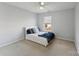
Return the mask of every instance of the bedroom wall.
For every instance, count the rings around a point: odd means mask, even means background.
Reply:
[[[2,46],[10,43],[16,41],[24,39],[23,38],[24,33],[23,32],[23,27],[32,26],[32,25],[36,25],[36,14],[30,12],[26,10],[21,9],[13,6],[8,5],[4,3],[0,3],[0,46]]]
[[[74,35],[75,37],[74,33],[75,29],[74,31],[74,25],[75,13],[75,9],[73,8],[71,9],[69,9],[60,11],[50,12],[38,14],[38,19],[37,24],[43,31],[43,17],[50,16],[52,16],[52,29],[54,30],[52,30],[56,35],[56,37],[61,39],[61,38],[65,40],[74,41]]]
[[[79,3],[78,3],[75,10],[75,44],[79,55]]]

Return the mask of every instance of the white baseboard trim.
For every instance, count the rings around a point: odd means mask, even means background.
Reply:
[[[0,44],[0,47],[6,46],[16,42],[24,39],[17,39],[15,40],[14,40],[7,42],[3,44]]]
[[[56,36],[57,39],[60,39],[70,41],[74,42],[74,40],[66,38]]]

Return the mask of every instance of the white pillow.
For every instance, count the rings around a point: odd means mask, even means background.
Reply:
[[[39,27],[34,27],[36,33],[39,33],[40,32],[38,28]]]

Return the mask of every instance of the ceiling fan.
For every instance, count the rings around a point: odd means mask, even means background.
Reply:
[[[39,6],[40,10],[41,10],[45,8],[45,3],[43,2],[39,2],[40,8]]]

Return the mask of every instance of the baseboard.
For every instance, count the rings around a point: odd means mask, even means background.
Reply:
[[[57,39],[60,39],[70,41],[74,42],[74,40],[66,38],[56,36]]]
[[[24,39],[17,39],[15,40],[14,40],[7,42],[3,44],[0,44],[0,47],[6,46],[16,42]]]

